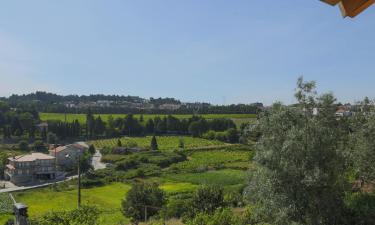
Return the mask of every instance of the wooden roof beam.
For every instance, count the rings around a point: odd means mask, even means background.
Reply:
[[[320,0],[322,1],[333,6],[339,4],[340,9],[344,17],[346,17],[348,16],[353,18],[362,12],[370,6],[375,3],[375,0]]]
[[[375,3],[375,0],[342,0],[339,4],[341,10],[344,17],[348,16],[352,18],[356,16]]]
[[[322,1],[333,6],[337,5],[341,0],[320,0]]]

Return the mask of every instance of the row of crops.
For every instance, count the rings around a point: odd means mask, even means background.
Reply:
[[[159,150],[168,150],[179,149],[180,143],[183,142],[185,148],[187,149],[203,147],[216,146],[225,146],[226,144],[222,142],[215,140],[208,140],[199,138],[195,138],[188,136],[181,137],[177,136],[158,136],[157,139]],[[91,142],[96,148],[113,147],[117,146],[119,139],[121,142],[122,146],[131,147],[149,148],[151,141],[151,135],[146,137],[130,137],[132,138],[127,137],[108,139],[96,140]]]

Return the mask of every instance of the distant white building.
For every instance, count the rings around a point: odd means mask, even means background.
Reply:
[[[114,101],[106,100],[99,100],[96,102],[96,106],[103,107],[110,107],[113,102]]]
[[[347,117],[352,116],[352,112],[344,108],[341,108],[337,110],[335,114],[337,117]]]
[[[163,104],[159,106],[159,109],[170,110],[176,110],[180,108],[182,106],[178,104]]]

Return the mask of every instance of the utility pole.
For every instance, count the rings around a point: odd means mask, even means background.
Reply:
[[[78,165],[78,209],[80,208],[81,204],[81,178],[80,163],[80,152],[78,155],[78,163],[77,161]]]
[[[147,222],[147,206],[145,206],[145,222]]]
[[[77,203],[78,210],[80,208],[81,204],[81,170],[80,165],[81,153],[83,152],[79,151],[78,154],[77,165],[78,181]],[[69,158],[72,160],[74,160],[74,156],[72,156],[69,154],[68,154],[64,157]]]

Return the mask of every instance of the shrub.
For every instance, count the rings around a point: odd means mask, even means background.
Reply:
[[[348,213],[350,216],[350,222],[348,223],[360,225],[375,224],[375,195],[373,194],[359,193],[352,193],[354,194],[349,194],[346,198],[346,204],[348,209],[350,213]]]
[[[196,215],[193,219],[187,221],[186,225],[239,225],[241,224],[239,218],[236,217],[230,209],[217,209],[214,214],[200,213]]]
[[[33,144],[33,149],[40,152],[43,152],[47,150],[45,145],[44,145],[43,141],[39,140],[36,140]]]
[[[223,188],[215,185],[203,185],[205,186],[200,186],[196,191],[192,199],[192,206],[194,211],[199,212],[208,213],[212,213],[218,208],[224,205],[224,201]]]
[[[151,140],[151,149],[154,150],[158,150],[158,146],[157,141],[155,136],[153,136]]]
[[[116,163],[116,170],[128,170],[134,168],[139,165],[139,162],[134,159],[126,159],[121,161],[120,161]]]
[[[215,135],[215,139],[221,141],[226,142],[227,140],[227,136],[226,132],[216,132]]]
[[[211,130],[203,134],[203,136],[202,136],[204,139],[213,140],[215,139],[215,136],[216,132]]]
[[[238,192],[232,191],[224,195],[224,201],[227,206],[235,207],[242,206],[243,200],[242,194]]]
[[[189,200],[179,199],[170,199],[167,205],[163,211],[164,211],[166,219],[167,218],[181,218],[188,210],[189,204],[187,201]]]
[[[96,153],[96,149],[95,149],[94,145],[90,144],[92,145],[90,145],[88,150],[90,154],[94,155]]]
[[[92,206],[81,206],[81,208],[70,211],[62,211],[58,212],[56,211],[49,212],[38,218],[34,221],[31,221],[30,224],[45,225],[52,225],[50,224],[59,225],[74,224],[87,225],[91,225],[96,224],[96,222],[99,216],[99,211],[96,207]]]
[[[239,136],[237,130],[233,128],[230,129],[226,132],[227,140],[229,143],[238,143],[239,141]]]
[[[147,216],[150,217],[156,215],[166,202],[165,195],[164,191],[159,188],[157,184],[139,183],[135,183],[129,191],[126,196],[126,197],[122,202],[122,212],[126,217],[130,217],[134,221],[139,221],[145,219],[145,206],[149,206],[147,209]]]

